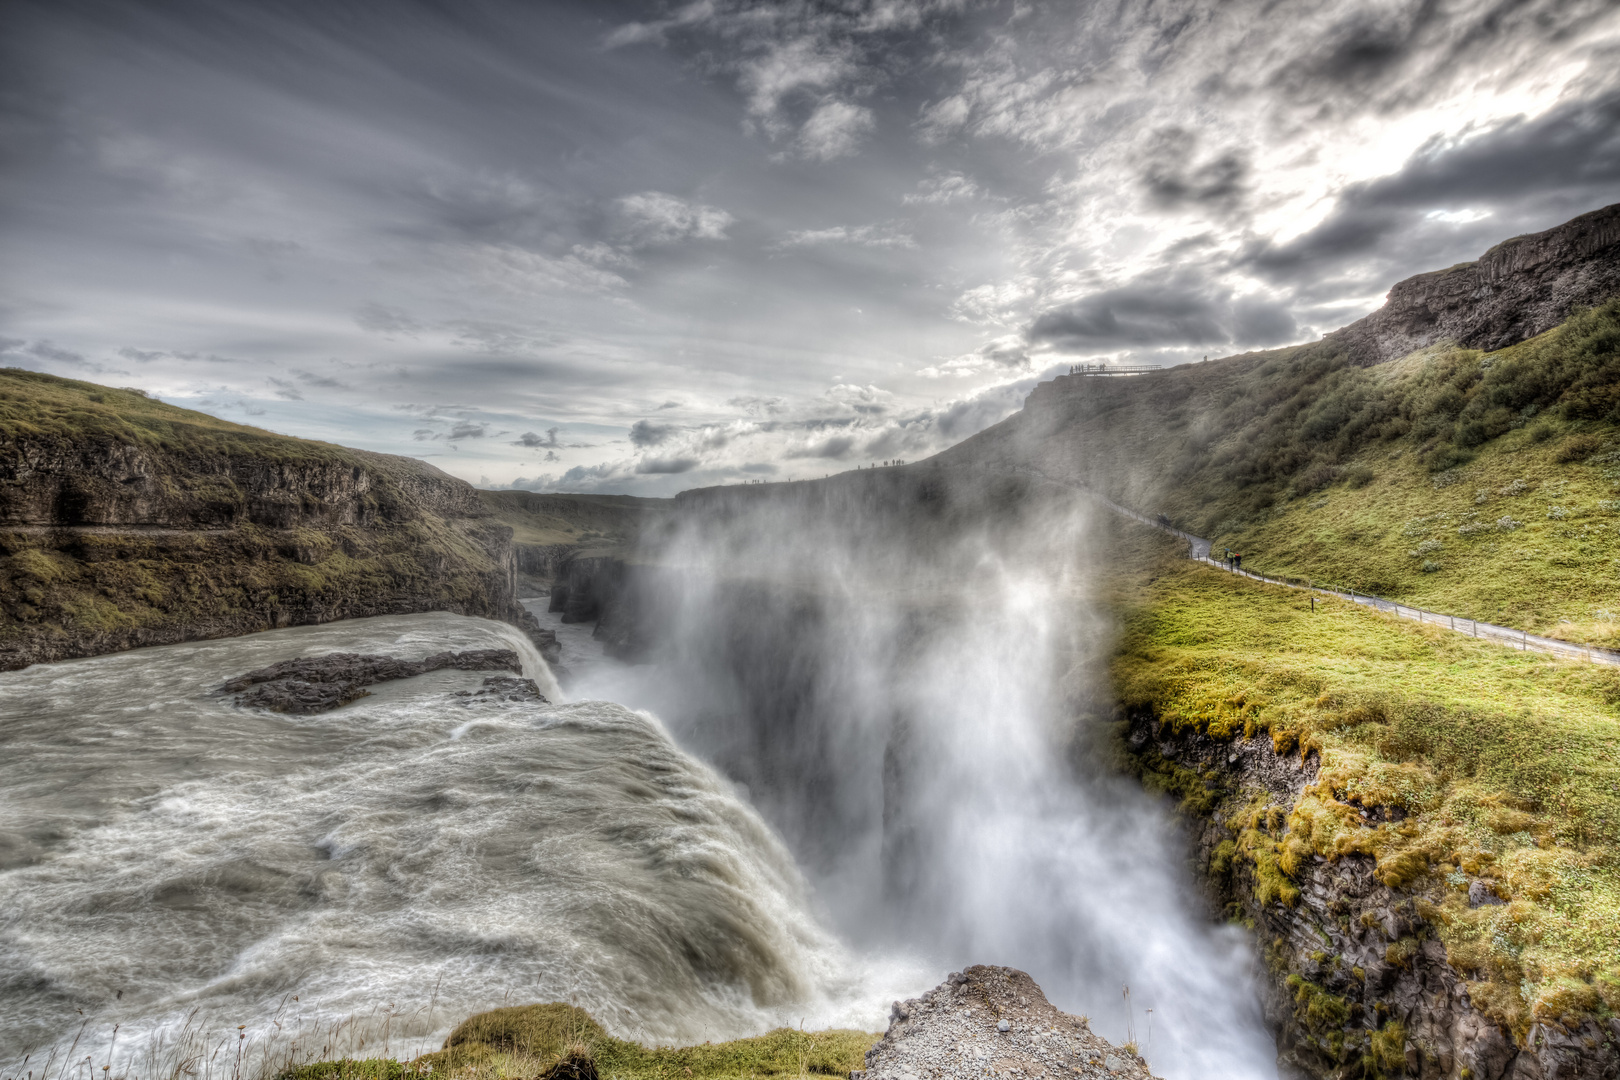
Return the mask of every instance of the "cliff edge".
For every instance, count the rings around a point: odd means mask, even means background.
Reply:
[[[1614,204],[1577,217],[1555,228],[1502,241],[1473,262],[1407,278],[1393,286],[1382,309],[1326,336],[1346,346],[1357,363],[1370,365],[1392,360],[1444,340],[1464,347],[1492,351],[1523,341],[1556,326],[1581,307],[1593,306],[1620,293],[1620,204]]]
[[[497,619],[537,629],[515,598],[512,529],[493,518],[472,487],[421,461],[283,436],[153,401],[137,390],[120,390],[26,371],[0,369],[0,671],[40,662],[337,619],[439,610]]]

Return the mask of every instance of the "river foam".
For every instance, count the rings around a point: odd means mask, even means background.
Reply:
[[[509,627],[457,615],[433,614],[368,619],[44,665],[0,676],[0,754],[9,763],[0,851],[0,1061],[19,1076],[23,1054],[66,1043],[90,1019],[75,1055],[139,1073],[139,1056],[189,1023],[234,1036],[239,1023],[258,1046],[301,1032],[301,1053],[361,1049],[403,1054],[434,1046],[454,1021],[505,1002],[577,1001],[619,1034],[655,1041],[700,1041],[758,1032],[783,1023],[848,1024],[881,1016],[880,997],[818,920],[793,857],[730,783],[677,747],[655,717],[601,700],[530,706],[468,698],[484,673],[444,671],[374,687],[374,695],[324,715],[293,717],[234,707],[214,690],[225,678],[279,659],[328,651],[378,652],[414,658],[438,650],[515,646]],[[527,650],[525,672],[557,693],[537,654]]]

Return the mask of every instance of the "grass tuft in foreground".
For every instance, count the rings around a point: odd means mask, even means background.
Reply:
[[[326,1061],[301,1066],[283,1073],[279,1080],[404,1080],[408,1077],[438,1076],[469,1080],[542,1077],[550,1080],[634,1080],[662,1078],[695,1078],[699,1080],[743,1080],[750,1077],[826,1075],[844,1076],[862,1066],[865,1052],[879,1036],[856,1031],[834,1030],[809,1033],[783,1028],[757,1037],[685,1047],[650,1047],[613,1037],[584,1010],[560,1002],[498,1009],[471,1017],[452,1032],[442,1049],[408,1062],[380,1059]]]

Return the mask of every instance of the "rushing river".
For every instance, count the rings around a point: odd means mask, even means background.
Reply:
[[[553,701],[560,696],[543,661],[514,629],[482,620],[435,614],[377,618],[44,665],[0,676],[0,758],[6,762],[0,855],[0,1053],[6,1076],[38,1074],[52,1043],[59,1075],[75,1034],[77,1071],[141,1072],[155,1045],[235,1050],[238,1023],[246,1026],[248,1052],[421,1050],[467,1014],[508,1002],[572,999],[622,1033],[664,1042],[730,1037],[786,1023],[874,1023],[883,1005],[814,914],[789,852],[725,780],[678,748],[655,718],[602,700],[543,706],[482,702],[456,693],[479,687],[486,673],[442,671],[372,687],[373,695],[329,713],[299,718],[234,706],[214,691],[228,677],[287,657],[348,650],[415,658],[444,649],[513,648]]]
[[[562,626],[566,693],[517,630],[448,614],[376,618],[45,665],[0,675],[0,1018],[0,1075],[117,1079],[153,1076],[197,1055],[206,1076],[251,1080],[279,1061],[345,1053],[408,1055],[435,1047],[455,1021],[503,1003],[573,1000],[622,1035],[657,1042],[709,1041],[789,1026],[882,1028],[890,1000],[920,993],[970,962],[1027,969],[1059,1007],[1084,1014],[1116,1042],[1135,1036],[1157,1073],[1178,1079],[1276,1076],[1250,979],[1251,954],[1240,930],[1212,926],[1197,901],[1174,826],[1161,805],[1106,765],[1108,625],[1084,566],[1087,521],[1073,511],[1034,518],[991,488],[942,525],[941,496],[920,485],[902,514],[903,493],[699,513],[663,540],[645,619],[663,628],[637,664],[605,660],[586,626]],[[281,659],[338,650],[401,656],[490,647],[517,649],[552,705],[470,698],[485,673],[446,670],[375,686],[371,697],[304,718],[236,707],[216,690],[228,678]]]

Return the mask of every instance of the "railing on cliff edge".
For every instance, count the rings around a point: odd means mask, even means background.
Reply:
[[[1013,470],[1022,471],[1045,481],[1070,488],[1122,515],[1184,540],[1189,544],[1189,558],[1216,569],[1252,580],[1313,593],[1338,597],[1394,615],[1527,651],[1535,651],[1598,663],[1620,665],[1620,651],[1572,643],[1537,635],[1530,635],[1527,631],[1415,607],[1349,587],[1318,581],[1265,575],[1229,566],[1211,556],[1212,541],[1175,527],[1164,515],[1152,516],[1117,503],[1077,483],[1057,479],[1031,467]]]

